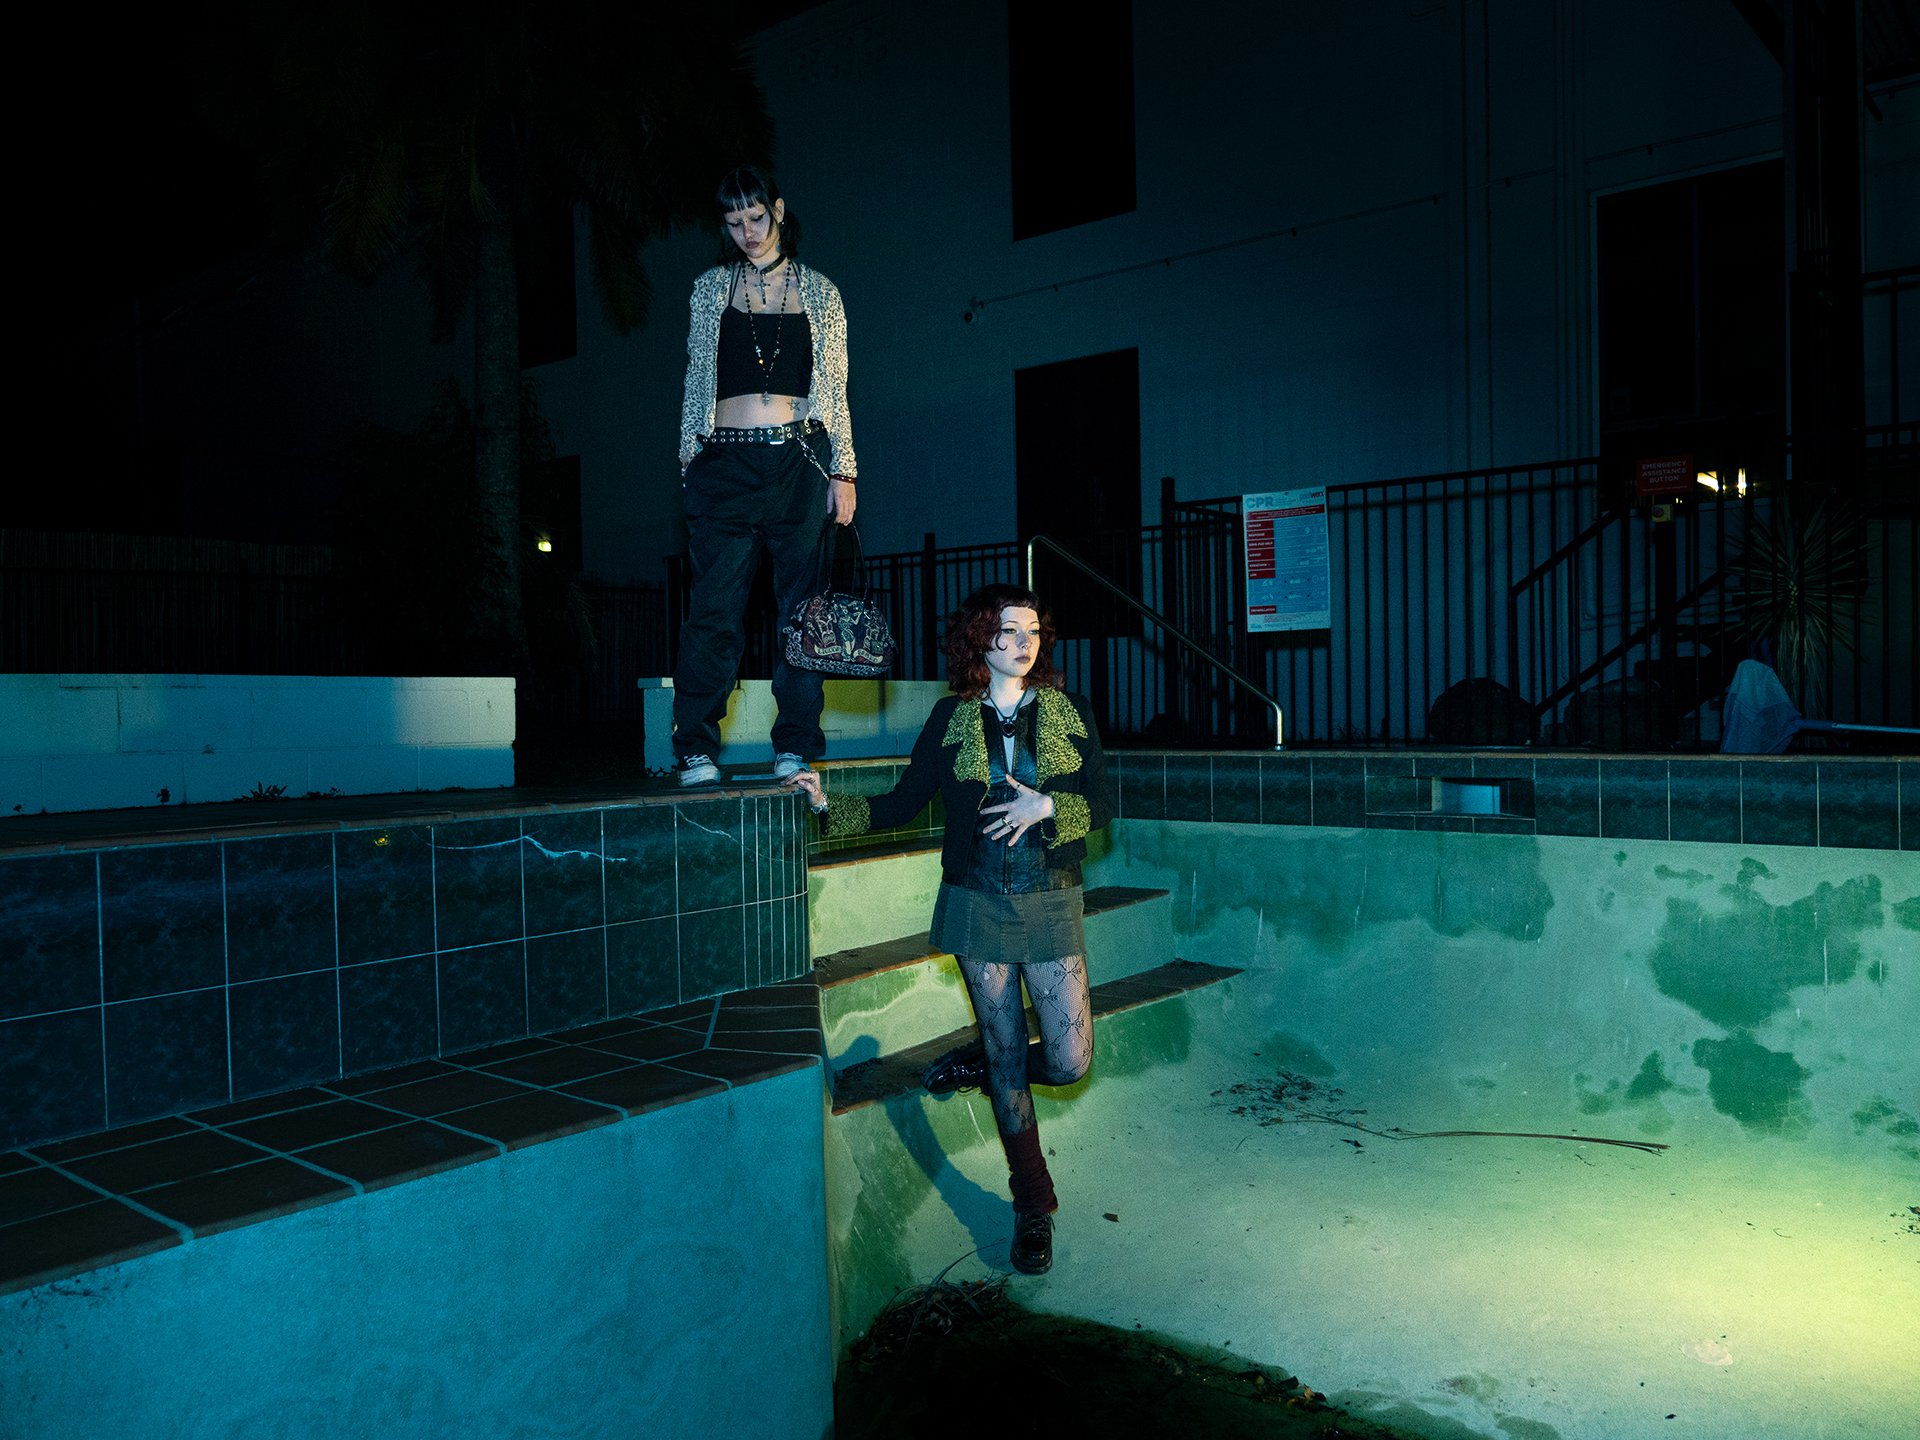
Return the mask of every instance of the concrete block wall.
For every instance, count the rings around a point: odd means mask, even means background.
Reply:
[[[0,674],[0,816],[233,800],[276,785],[292,798],[314,793],[367,794],[455,788],[478,789],[513,785],[514,689],[513,678],[70,674]]]

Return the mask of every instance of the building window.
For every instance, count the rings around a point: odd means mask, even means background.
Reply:
[[[1076,5],[1057,0],[1008,0],[1010,122],[1013,238],[1017,241],[1133,211],[1137,207],[1132,15],[1130,0],[1084,0]]]

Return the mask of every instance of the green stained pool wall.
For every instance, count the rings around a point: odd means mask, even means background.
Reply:
[[[1395,1093],[1396,1113],[1373,1121],[1410,1129],[1542,1130],[1696,1145],[1820,1146],[1866,1164],[1920,1168],[1920,857],[1901,851],[1140,820],[1116,821],[1088,871],[1088,882],[1171,888],[1177,951],[1186,959],[1247,967],[1218,1023],[1248,1050],[1250,1073],[1265,1066],[1333,1080],[1352,1095]]]

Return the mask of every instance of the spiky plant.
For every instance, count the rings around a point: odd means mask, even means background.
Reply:
[[[1796,524],[1791,500],[1783,495],[1774,500],[1769,522],[1753,522],[1732,565],[1743,581],[1742,617],[1737,632],[1749,639],[1770,637],[1777,671],[1792,700],[1805,712],[1824,708],[1826,664],[1838,648],[1857,654],[1856,613],[1870,586],[1860,517],[1854,507],[1822,501],[1803,524]]]

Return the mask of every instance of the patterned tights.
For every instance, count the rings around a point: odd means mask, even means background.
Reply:
[[[989,1096],[999,1132],[1004,1136],[1022,1134],[1036,1123],[1029,1084],[1068,1085],[1083,1077],[1091,1064],[1093,1039],[1088,979],[1083,957],[1075,956],[1057,960],[1019,965],[958,960],[983,1038],[989,1069]],[[1030,1046],[1021,990],[1024,970],[1025,988],[1038,1021],[1041,1044]]]

